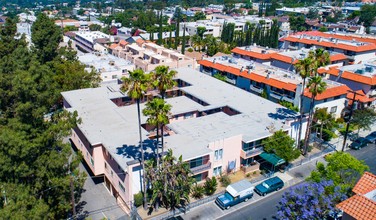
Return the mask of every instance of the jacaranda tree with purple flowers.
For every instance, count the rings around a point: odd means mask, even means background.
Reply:
[[[282,198],[277,207],[278,210],[277,215],[277,219],[291,219],[302,220],[323,219],[328,211],[334,209],[335,205],[347,198],[346,194],[342,192],[340,187],[334,185],[333,181],[329,181],[313,182],[307,182],[291,188],[283,194]]]

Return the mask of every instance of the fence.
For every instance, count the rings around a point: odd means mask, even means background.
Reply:
[[[180,214],[184,213],[189,210],[196,207],[210,202],[215,200],[218,196],[224,193],[224,191],[222,191],[220,192],[207,197],[193,202],[188,204],[185,208],[184,210],[184,208],[173,210],[163,214],[159,215],[155,217],[151,218],[151,220],[161,220],[170,218]]]

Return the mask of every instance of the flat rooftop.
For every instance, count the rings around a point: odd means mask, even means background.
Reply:
[[[180,88],[180,90],[209,104],[203,106],[184,96],[169,98],[165,100],[172,105],[172,114],[177,114],[194,111],[203,111],[228,106],[241,113],[231,116],[220,112],[196,118],[190,118],[182,121],[174,122],[168,126],[175,134],[165,137],[166,147],[173,149],[176,156],[182,155],[185,160],[195,158],[209,153],[208,144],[215,141],[240,135],[246,142],[263,138],[272,135],[270,128],[289,130],[289,126],[283,122],[297,116],[297,113],[272,102],[189,68],[178,68],[177,78],[189,83],[190,86]],[[91,144],[102,143],[124,170],[130,164],[134,163],[139,157],[139,144],[137,114],[137,105],[124,106],[120,107],[113,103],[110,99],[126,97],[119,91],[120,85],[107,83],[101,87],[62,92],[63,97],[71,106],[70,111],[77,111],[82,121],[78,126]],[[149,133],[142,128],[142,134],[145,145],[146,157],[150,157],[152,150],[151,141],[147,139]],[[142,115],[141,122],[145,123],[147,118]],[[141,110],[146,106],[142,103]]]
[[[109,54],[105,54],[85,53],[87,54],[82,54],[78,55],[78,60],[84,64],[88,66],[91,66],[100,72],[110,72],[120,70],[123,68],[121,67],[126,67],[134,64],[131,63],[131,62]]]
[[[79,36],[88,41],[92,43],[93,43],[95,39],[106,38],[110,38],[110,36],[102,32],[98,31],[75,31],[76,36]]]
[[[367,63],[351,65],[340,67],[339,69],[343,71],[346,71],[358,74],[362,76],[369,77],[376,77],[376,60],[373,61],[368,63]]]

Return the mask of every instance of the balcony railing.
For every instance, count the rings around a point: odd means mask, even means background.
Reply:
[[[264,153],[263,147],[258,147],[260,148],[255,148],[250,150],[244,151],[245,150],[241,150],[241,157],[245,159],[248,158],[256,156],[262,153],[263,151]]]
[[[252,90],[253,91],[261,94],[263,91],[263,89],[255,87],[254,85],[250,85],[250,90]]]
[[[229,83],[234,84],[236,84],[236,80],[235,79],[231,79],[226,77],[226,81]]]
[[[282,99],[283,100],[290,102],[290,103],[294,103],[294,100],[293,99],[286,96],[283,96]]]
[[[207,170],[211,168],[211,162],[208,162],[208,163],[192,168],[191,167],[191,171],[195,174],[197,174]]]
[[[270,97],[272,97],[278,100],[279,100],[283,97],[281,95],[274,92],[270,92]]]

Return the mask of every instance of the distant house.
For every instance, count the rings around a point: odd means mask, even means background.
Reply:
[[[6,18],[8,17],[5,16],[0,16],[0,25],[2,25],[6,22]]]
[[[376,175],[375,175],[366,171],[352,190],[355,195],[337,205],[337,207],[344,212],[342,219],[344,220],[357,219],[372,220],[376,219]]]

